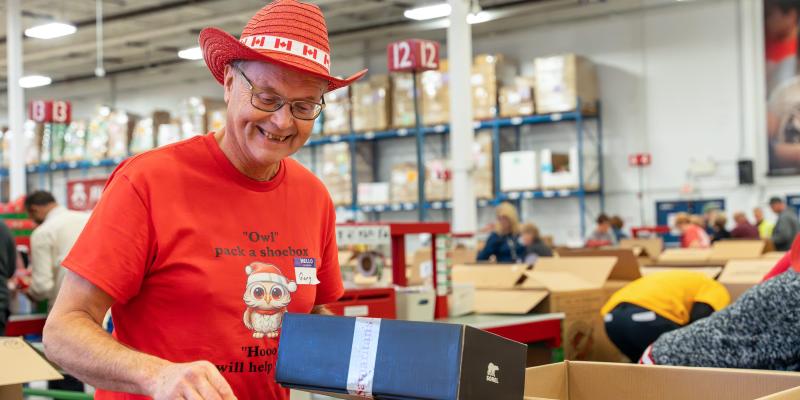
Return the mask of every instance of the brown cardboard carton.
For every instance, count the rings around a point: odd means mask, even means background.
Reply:
[[[392,203],[406,203],[410,202],[414,203],[418,202],[418,171],[416,163],[401,163],[393,166],[391,173],[390,186]]]
[[[390,117],[392,112],[390,92],[390,78],[386,75],[374,75],[368,80],[354,83],[351,88],[352,94],[353,129],[357,132],[363,132],[381,130],[385,130],[389,128]]]
[[[506,118],[533,115],[536,109],[533,96],[534,88],[534,78],[518,77],[514,79],[512,84],[500,87],[499,97],[500,116]]]
[[[730,294],[732,302],[743,294],[745,291],[761,282],[763,278],[773,267],[775,263],[771,260],[732,260],[727,263],[718,280],[721,283],[727,288]]]
[[[414,84],[411,73],[393,73],[391,76],[391,92],[392,114],[391,123],[393,128],[409,128],[414,127],[416,123],[415,116],[414,100],[413,96]],[[421,81],[418,75],[417,81],[418,87],[421,87]]]
[[[473,168],[472,177],[474,181],[473,185],[477,199],[490,199],[494,197],[492,136],[490,130],[476,132],[473,145]]]
[[[469,248],[462,247],[451,250],[450,257],[451,261],[451,265],[468,264],[475,263],[477,258],[478,251],[473,248]]]
[[[776,262],[785,256],[786,252],[782,252],[774,251],[772,252],[768,252],[762,255],[762,259],[774,260]]]
[[[344,87],[328,93],[325,97],[326,101],[326,105],[323,111],[324,116],[323,135],[336,135],[347,134],[351,132],[350,121],[350,116],[351,108],[349,87]]]
[[[449,86],[447,68],[447,60],[440,60],[440,66],[438,70],[426,71],[421,74],[421,83],[422,87],[420,95],[421,100],[422,120],[423,124],[427,125],[444,124],[449,122]]]
[[[0,399],[7,400],[23,400],[22,384],[33,381],[48,380],[61,380],[63,376],[35,350],[21,338],[11,337],[0,337],[0,360],[4,360],[0,364]]]
[[[691,271],[701,273],[712,279],[717,279],[723,269],[722,267],[714,266],[703,267],[701,266],[665,266],[648,266],[640,268],[642,276],[647,276],[655,273],[674,270]]]
[[[566,54],[556,56],[536,58],[534,62],[535,74],[535,90],[537,106],[537,112],[541,114],[573,111],[577,109],[577,99],[581,98],[583,111],[591,113],[596,112],[596,102],[599,98],[596,75],[594,67],[588,59],[574,54]]]
[[[452,199],[452,186],[450,164],[449,159],[433,159],[425,161],[426,167],[425,196],[427,201],[444,201]]]
[[[352,171],[350,144],[345,142],[339,142],[322,146],[323,159],[322,170],[322,179],[330,193],[335,205],[349,205],[352,201]],[[355,153],[356,159],[356,177],[359,182],[371,182],[373,177],[372,160],[372,154],[367,143],[359,143]]]
[[[788,372],[730,369],[678,367],[646,365],[567,361],[560,363],[526,369],[525,399],[548,400],[640,400],[644,399],[661,400],[705,400],[714,399],[737,400],[784,400],[800,398],[800,374]]]
[[[766,243],[762,240],[722,240],[714,243],[712,247],[712,252],[709,258],[716,261],[725,261],[739,259],[756,259],[761,258],[764,253]]]
[[[511,82],[515,74],[513,67],[502,55],[483,54],[475,56],[472,67],[471,85],[473,105],[473,115],[476,120],[494,119],[497,114],[498,88],[504,80]]]
[[[622,248],[633,249],[636,256],[640,258],[648,258],[652,260],[657,260],[661,254],[664,246],[662,238],[654,238],[640,239],[622,239],[619,246]]]
[[[502,314],[516,314],[560,312],[566,314],[563,323],[565,357],[569,359],[594,359],[601,356],[601,346],[597,344],[604,341],[603,322],[599,312],[604,302],[603,286],[616,263],[616,257],[560,257],[540,259],[532,270],[524,265],[458,265],[453,268],[452,275],[454,282],[474,283],[476,287],[475,304],[475,313]]]
[[[679,249],[666,249],[659,257],[656,264],[660,266],[720,266],[724,265],[724,262],[717,260],[710,260],[712,249],[686,249],[683,248]]]

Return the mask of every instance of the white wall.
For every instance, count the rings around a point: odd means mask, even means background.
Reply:
[[[754,0],[704,0],[692,2],[669,2],[636,11],[545,24],[475,37],[473,45],[475,52],[502,53],[518,61],[522,72],[529,71],[533,57],[555,53],[573,52],[585,55],[596,62],[603,104],[604,159],[606,183],[606,211],[623,216],[629,226],[655,223],[654,201],[684,198],[724,197],[729,210],[750,209],[757,204],[763,204],[768,196],[798,189],[799,178],[768,179],[760,177],[756,186],[738,187],[735,162],[741,158],[756,159],[758,171],[764,171],[763,132],[757,123],[744,123],[760,112],[752,97],[762,78],[753,74],[760,49],[757,43],[742,44],[742,37],[752,37],[758,28],[757,8],[740,6]],[[28,97],[71,98],[75,105],[76,115],[88,115],[97,103],[110,103],[113,96],[117,106],[144,115],[156,108],[175,110],[177,101],[190,95],[221,96],[221,89],[204,70],[202,64],[174,67],[169,71],[158,70],[118,78],[116,96],[109,95],[110,84],[107,80],[69,85],[29,92]],[[523,208],[523,218],[537,223],[545,234],[552,234],[561,243],[580,240],[576,199],[560,200],[525,200]],[[409,139],[380,142],[380,161],[378,179],[387,180],[392,163],[414,159],[414,141]],[[534,127],[524,135],[523,148],[535,148],[569,142],[573,136],[568,126]],[[383,47],[377,42],[372,50],[352,58],[334,61],[335,73],[346,74],[368,64],[375,73],[385,71]],[[645,221],[639,219],[638,173],[627,165],[627,155],[636,152],[653,153],[653,165],[644,171],[645,199]],[[718,166],[716,173],[709,177],[691,178],[686,174],[692,160],[713,160]],[[439,138],[431,138],[425,156],[430,157],[440,154]],[[381,219],[414,219],[417,213],[386,213]],[[492,221],[491,209],[481,209],[479,215],[479,227]],[[594,198],[589,204],[590,218],[600,210]],[[692,194],[682,194],[681,189],[685,184],[694,187]],[[449,212],[435,212],[432,218],[449,218]],[[307,150],[298,156],[305,161],[311,158]]]

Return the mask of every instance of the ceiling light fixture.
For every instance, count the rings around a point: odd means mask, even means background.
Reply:
[[[441,4],[438,4],[410,9],[404,11],[404,16],[407,18],[420,21],[446,17],[450,15],[451,11],[451,6],[445,2]]]
[[[24,76],[19,79],[19,85],[23,88],[34,88],[48,85],[52,83],[52,79],[48,76],[36,75],[30,75],[28,76]]]
[[[74,25],[60,22],[51,22],[29,28],[25,30],[25,36],[40,39],[52,39],[70,35],[75,33],[77,29]]]
[[[190,48],[184,49],[178,52],[178,56],[183,59],[190,60],[199,60],[203,58],[203,55],[200,47],[194,47]]]

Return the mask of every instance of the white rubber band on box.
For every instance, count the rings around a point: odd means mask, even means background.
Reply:
[[[349,394],[366,398],[372,398],[372,390],[378,344],[380,329],[380,319],[376,318],[364,318],[360,317],[356,318],[351,351],[347,380],[347,389]]]

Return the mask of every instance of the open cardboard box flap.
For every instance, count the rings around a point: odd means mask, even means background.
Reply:
[[[736,283],[755,284],[760,282],[763,278],[773,267],[775,262],[771,260],[732,260],[727,263],[719,278],[719,282],[724,283]]]
[[[724,268],[715,266],[703,267],[681,267],[659,266],[647,267],[641,267],[641,272],[643,276],[647,276],[659,272],[679,270],[682,271],[691,271],[701,273],[705,275],[711,279],[716,279],[720,275]]]
[[[562,291],[592,289],[600,289],[608,279],[617,261],[616,257],[559,257],[557,258],[542,258],[538,260],[532,271],[525,272],[528,279],[522,282],[522,288],[537,289],[543,288],[552,291]]]
[[[786,253],[787,252],[772,251],[774,252],[769,252],[762,255],[761,259],[768,259],[772,260],[777,261],[784,257]]]
[[[590,249],[588,250],[566,250],[559,254],[565,257],[616,257],[617,260],[608,278],[609,280],[622,281],[632,281],[641,277],[639,266],[639,262],[633,249],[602,249],[598,250]]]
[[[0,381],[0,396],[3,400],[22,399],[22,384],[33,381],[46,380],[60,380],[64,377],[35,350],[22,339],[15,337],[0,337],[0,361]]]
[[[663,251],[663,239],[659,238],[650,238],[646,239],[622,239],[619,244],[620,248],[634,250],[635,257],[648,257],[652,259],[657,259]]]
[[[477,290],[475,294],[474,309],[476,313],[489,314],[527,314],[532,310],[548,296],[549,292],[545,290]]]
[[[785,372],[706,368],[698,368],[566,361],[562,363],[526,369],[525,399],[572,400],[632,400],[644,399],[665,400],[670,399],[693,400],[721,399],[732,400],[773,400],[796,399],[800,389],[800,374]]]
[[[714,243],[712,247],[711,260],[721,260],[750,259],[756,259],[761,258],[766,247],[765,241],[761,240],[722,240]]]
[[[701,249],[681,248],[679,249],[667,249],[659,256],[658,261],[659,263],[670,262],[704,262],[709,260],[712,253],[712,249]]]
[[[455,265],[452,269],[452,276],[453,282],[460,283],[471,283],[475,285],[476,289],[511,289],[517,286],[521,281],[525,279],[525,272],[530,266],[523,264],[509,264],[503,265],[481,264],[463,264],[461,265]]]

